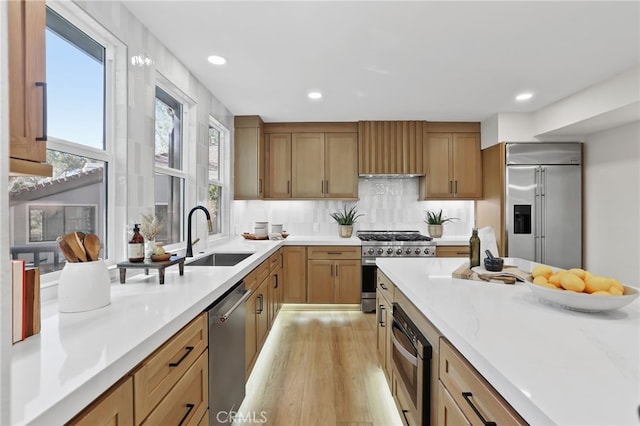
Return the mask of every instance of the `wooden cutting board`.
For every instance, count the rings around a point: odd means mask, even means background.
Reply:
[[[515,284],[516,280],[515,276],[511,276],[503,275],[493,276],[489,274],[479,274],[472,270],[469,266],[469,262],[465,262],[452,272],[452,278],[475,280],[480,281],[491,282],[495,282],[509,284]],[[516,267],[512,265],[505,265],[504,270],[512,269],[513,271],[517,271]]]

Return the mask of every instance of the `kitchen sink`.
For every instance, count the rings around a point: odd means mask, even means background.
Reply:
[[[233,266],[255,253],[214,253],[198,259],[194,261],[187,263],[187,266]]]

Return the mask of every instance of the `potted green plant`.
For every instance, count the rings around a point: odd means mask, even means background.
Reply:
[[[451,222],[459,218],[447,218],[442,216],[442,208],[438,212],[426,210],[426,216],[424,220],[428,225],[428,231],[430,236],[434,238],[441,238],[443,231],[443,225],[448,222]]]
[[[356,221],[358,217],[363,216],[363,214],[357,214],[357,206],[352,206],[348,211],[345,203],[342,211],[334,212],[329,215],[338,223],[339,227],[339,233],[340,237],[346,238],[350,238],[352,234],[353,230],[353,225]]]

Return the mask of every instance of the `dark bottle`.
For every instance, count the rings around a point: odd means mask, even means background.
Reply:
[[[139,224],[135,224],[133,230],[133,235],[131,239],[128,244],[128,256],[129,262],[140,262],[144,261],[145,255],[144,242],[144,238],[139,232]]]
[[[470,255],[469,254],[470,269],[476,266],[480,266],[480,240],[477,232],[477,228],[473,228],[471,237],[469,241]]]

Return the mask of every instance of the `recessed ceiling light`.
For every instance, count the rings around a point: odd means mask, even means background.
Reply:
[[[222,65],[226,63],[226,59],[223,57],[215,55],[211,56],[210,55],[207,59],[211,64],[218,65]]]
[[[309,92],[308,95],[309,98],[314,100],[321,99],[322,97],[322,93],[314,91],[313,92]]]
[[[518,101],[525,101],[530,99],[533,97],[533,93],[529,92],[525,92],[525,93],[518,94],[515,99]]]

